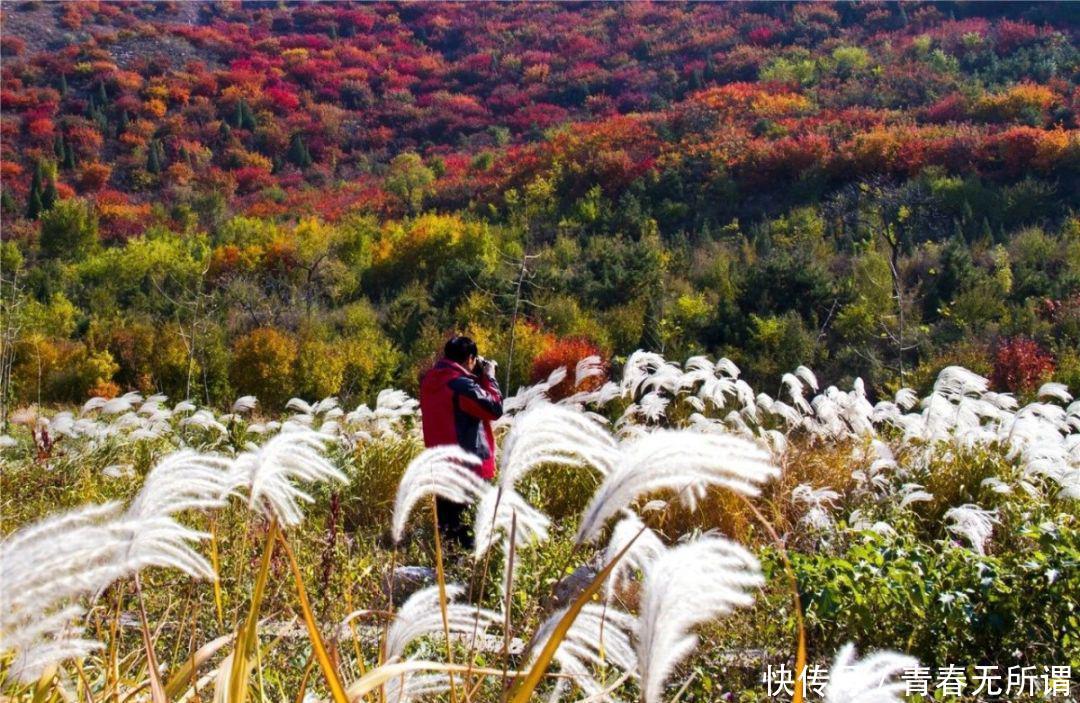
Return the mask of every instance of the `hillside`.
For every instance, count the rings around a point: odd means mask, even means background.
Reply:
[[[864,378],[872,395],[907,384],[925,389],[941,367],[957,361],[992,378],[997,388],[1026,394],[1051,377],[1080,389],[1080,131],[1075,9],[1068,4],[508,4],[50,3],[4,3],[0,126],[6,320],[5,390],[8,401],[82,401],[90,392],[157,391],[219,403],[249,391],[272,404],[292,396],[366,398],[389,382],[409,388],[448,329],[468,330],[502,364],[513,387],[593,352],[615,358],[641,345],[679,358],[699,353],[730,356],[757,382],[806,362],[836,379]]]

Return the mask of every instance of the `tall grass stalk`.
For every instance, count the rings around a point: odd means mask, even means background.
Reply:
[[[442,616],[446,648],[447,663],[453,665],[453,642],[450,637],[450,624],[447,603],[445,575],[436,501],[435,493],[430,495],[430,504],[433,524],[436,570],[439,593],[439,604]],[[450,703],[456,703],[456,687],[452,672],[448,672],[449,684]]]
[[[237,642],[233,655],[228,683],[228,700],[232,703],[245,703],[248,691],[248,679],[251,667],[250,656],[257,646],[258,617],[267,584],[270,565],[279,530],[277,518],[271,517],[267,535],[264,543],[262,556],[246,620],[237,633]]]
[[[285,553],[294,577],[303,617],[306,625],[313,648],[315,657],[323,672],[335,703],[347,703],[347,696],[336,669],[327,652],[313,615],[307,593],[303,583],[303,577],[296,559],[283,531],[278,531],[278,538]]]
[[[513,578],[514,573],[513,564],[516,557],[516,537],[517,521],[515,512],[511,520],[511,532],[507,550],[504,591],[504,632],[502,658],[504,672],[509,670],[509,649],[511,637],[511,606]],[[505,691],[506,677],[504,673],[503,684]]]
[[[210,555],[211,563],[215,575],[213,579],[213,589],[217,620],[219,627],[224,627],[223,595],[220,580],[220,562],[217,531],[217,521],[216,516],[211,518],[209,527],[210,541]]]
[[[735,493],[737,497],[755,517],[769,536],[778,552],[785,572],[792,601],[797,628],[796,655],[794,671],[801,672],[806,663],[807,657],[807,640],[805,623],[797,579],[791,565],[785,545],[771,524],[749,499],[742,495]],[[793,703],[802,703],[804,695],[801,686],[796,686],[793,695]]]
[[[151,696],[153,703],[166,703],[166,697],[163,685],[161,681],[157,660],[154,651],[154,640],[150,632],[141,582],[137,572],[134,577],[134,581],[139,609],[140,627],[145,650]]]

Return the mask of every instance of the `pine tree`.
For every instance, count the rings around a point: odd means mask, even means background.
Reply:
[[[33,220],[38,220],[43,208],[39,191],[35,189],[32,189],[28,198],[27,214],[27,218]]]
[[[241,127],[246,130],[253,131],[256,129],[257,125],[254,115],[251,110],[246,101],[241,101],[242,114],[241,117]]]
[[[65,147],[64,140],[62,134],[58,134],[54,140],[53,148],[55,157],[58,161],[64,159]]]
[[[58,199],[58,193],[56,185],[55,177],[50,177],[47,182],[41,196],[41,203],[43,210],[49,210],[55,205]]]
[[[147,164],[146,168],[149,173],[156,174],[160,173],[162,169],[162,165],[159,150],[159,142],[153,141],[149,144]]]
[[[27,218],[33,220],[37,220],[43,210],[41,196],[41,169],[39,164],[33,171],[27,204]]]
[[[298,133],[292,137],[288,154],[289,161],[300,168],[306,168],[312,164],[312,159],[309,152],[304,143],[301,135]]]
[[[245,99],[241,99],[238,103],[234,120],[236,128],[243,129],[250,131],[254,131],[257,125],[253,114]]]
[[[35,166],[32,174],[27,203],[27,218],[34,220],[38,218],[42,210],[41,189],[42,172],[40,163]]]
[[[70,143],[65,143],[65,148],[63,156],[63,168],[69,170],[75,168],[76,164],[76,160],[73,148]]]
[[[694,69],[691,74],[689,84],[689,88],[693,91],[700,90],[704,84],[702,72],[700,69]]]
[[[0,208],[3,212],[12,213],[16,211],[18,205],[9,190],[5,189],[0,192]]]
[[[108,103],[108,96],[103,81],[99,81],[97,85],[97,91],[95,97],[99,107],[104,108]]]
[[[108,128],[108,118],[103,109],[94,109],[91,114],[91,118],[100,132],[105,133]]]
[[[61,74],[59,81],[59,91],[63,97],[66,97],[68,90],[68,86],[65,74]]]
[[[117,129],[118,133],[125,132],[129,124],[129,118],[128,114],[126,110],[122,110],[119,117],[118,122],[118,127]]]

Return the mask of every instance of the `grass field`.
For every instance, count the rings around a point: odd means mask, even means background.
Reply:
[[[575,395],[559,399],[546,393],[559,379],[517,393],[497,429],[502,452],[495,487],[480,483],[453,452],[422,452],[415,403],[399,392],[384,391],[375,407],[344,411],[331,399],[275,412],[242,398],[228,414],[135,396],[93,401],[81,409],[20,409],[3,441],[2,458],[4,692],[14,699],[42,701],[217,700],[524,700],[528,699],[769,700],[768,667],[830,666],[851,642],[861,664],[806,695],[831,701],[900,700],[907,689],[900,675],[920,661],[933,675],[950,664],[964,669],[963,700],[978,700],[979,666],[1009,667],[1031,666],[1038,682],[1007,700],[1051,700],[1071,684],[1059,667],[1080,666],[1080,408],[1062,387],[1047,384],[1026,406],[988,389],[984,379],[954,366],[944,370],[925,399],[907,391],[872,405],[860,390],[821,389],[807,368],[784,376],[776,398],[753,392],[730,364],[697,358],[678,365],[639,351],[612,382],[587,362],[576,369]],[[468,554],[435,539],[431,506],[435,493],[477,502],[478,531],[491,548]],[[388,591],[405,589],[402,566],[434,569],[412,602],[391,602]]]

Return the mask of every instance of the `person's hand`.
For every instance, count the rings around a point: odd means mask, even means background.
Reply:
[[[474,375],[479,376],[484,376],[493,377],[495,372],[495,362],[481,357],[477,357],[473,371]]]

